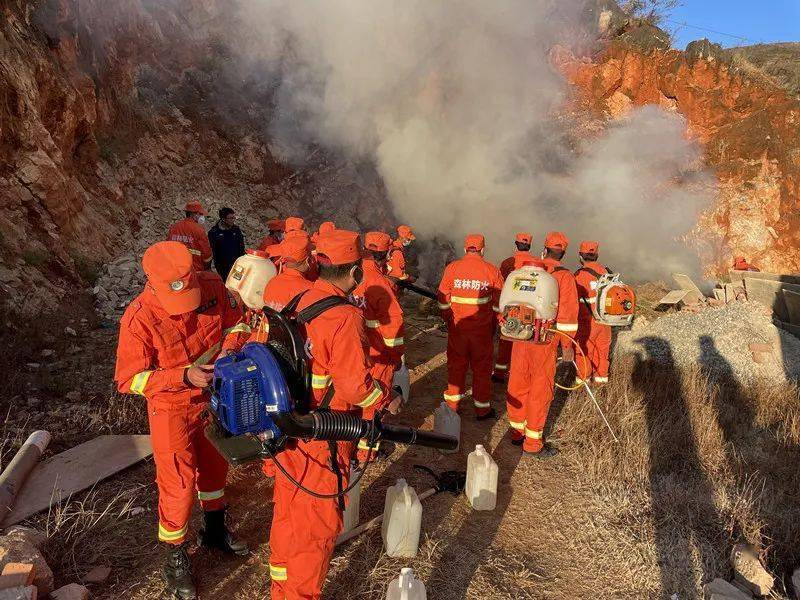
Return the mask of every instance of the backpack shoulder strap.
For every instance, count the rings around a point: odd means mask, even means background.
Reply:
[[[555,267],[549,272],[552,273],[553,273],[561,271],[568,271],[570,270],[560,265]]]
[[[307,291],[302,291],[292,298],[284,307],[280,312],[283,315],[287,316],[292,315],[295,311],[301,299],[306,292]]]
[[[312,304],[297,313],[296,320],[301,323],[305,324],[309,323],[328,310],[337,306],[346,305],[350,304],[346,298],[339,296],[330,296]]]
[[[598,279],[602,276],[600,273],[593,269],[589,267],[583,267],[579,268],[579,272],[583,271],[587,272],[593,276]]]

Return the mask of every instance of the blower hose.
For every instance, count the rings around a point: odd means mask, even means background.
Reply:
[[[580,346],[575,339],[564,333],[555,329],[549,329],[548,331],[559,335],[570,341],[582,358],[582,363],[586,368],[588,365],[588,359]],[[556,382],[555,386],[560,389],[566,391],[574,391],[584,386],[583,381],[571,387],[563,386]],[[584,378],[580,370],[575,362],[577,375],[582,381]]]

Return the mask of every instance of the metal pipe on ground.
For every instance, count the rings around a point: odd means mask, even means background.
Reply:
[[[38,430],[31,434],[0,475],[0,524],[4,521],[10,512],[17,495],[22,488],[30,473],[38,463],[51,440],[51,435],[48,431]]]

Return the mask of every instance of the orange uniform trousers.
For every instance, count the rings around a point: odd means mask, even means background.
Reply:
[[[374,363],[370,370],[373,379],[379,382],[384,390],[391,390],[396,367],[392,359],[388,357],[373,357]],[[380,441],[376,442],[374,446],[370,446],[368,440],[363,439],[358,442],[356,458],[362,464],[369,460],[374,459],[377,451],[380,447]],[[388,394],[383,402],[377,402],[371,406],[362,410],[362,419],[371,420],[377,412],[383,409],[391,400],[393,394]]]
[[[596,383],[608,383],[609,371],[609,358],[612,335],[611,327],[596,321],[590,317],[586,319],[581,315],[576,339],[588,360],[583,360],[580,356],[576,356],[576,363],[579,368],[578,376],[587,380],[592,376]],[[587,361],[588,365],[584,366]]]
[[[507,409],[511,430],[512,438],[517,439],[524,437],[523,449],[528,452],[538,452],[544,447],[543,432],[550,406],[553,399],[557,357],[558,339],[554,338],[548,343],[542,345],[526,342],[513,342],[510,373],[507,392]]]
[[[337,500],[316,498],[299,489],[276,467],[273,517],[270,535],[271,600],[316,600],[322,598],[322,591],[336,539],[343,529],[343,516]],[[331,468],[329,444],[324,441],[292,441],[285,451],[277,455],[277,460],[293,478],[312,491],[324,494],[334,494],[337,490],[337,477]],[[352,452],[352,443],[339,443],[337,460],[343,477],[342,487],[347,488],[349,476],[349,457]]]
[[[501,338],[498,343],[497,355],[494,366],[493,375],[497,377],[505,378],[508,374],[510,366],[512,347],[513,342]]]
[[[181,544],[185,539],[191,512],[195,502],[195,493],[199,497],[202,508],[209,511],[218,510],[225,506],[225,485],[229,465],[204,435],[206,420],[202,415],[207,405],[202,403],[165,409],[148,406],[148,414],[159,498],[158,502],[159,516],[159,540],[173,544]]]
[[[450,324],[448,332],[447,355],[448,385],[445,399],[450,408],[457,411],[465,390],[467,371],[471,368],[473,376],[472,396],[476,415],[481,416],[487,414],[491,409],[491,381],[493,350],[493,326],[477,329],[457,324]]]

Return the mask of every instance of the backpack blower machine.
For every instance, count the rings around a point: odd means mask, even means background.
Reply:
[[[273,458],[282,451],[288,439],[339,441],[383,440],[449,450],[455,450],[459,441],[452,437],[383,423],[379,413],[371,420],[365,420],[354,414],[324,409],[310,410],[311,389],[311,374],[306,360],[304,339],[297,326],[298,317],[285,310],[279,312],[264,306],[262,316],[267,321],[269,334],[267,343],[249,342],[238,352],[219,359],[215,362],[210,424],[206,429],[206,435],[228,462],[235,465],[266,458]],[[336,303],[330,303],[299,320],[306,323]],[[313,305],[301,312],[306,313],[313,309]]]

